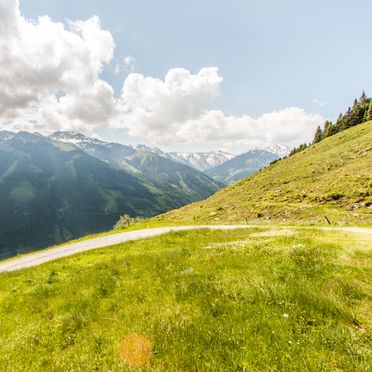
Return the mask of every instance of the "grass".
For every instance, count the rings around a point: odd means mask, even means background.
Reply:
[[[372,261],[371,240],[369,235],[292,228],[277,230],[268,228],[233,231],[200,231],[180,232],[84,253],[19,272],[0,275],[0,370],[22,371],[69,370],[79,371],[96,370],[131,370],[120,360],[120,343],[128,334],[144,335],[152,344],[153,356],[143,369],[151,371],[214,370],[286,370],[369,370],[371,363],[371,293],[370,270]]]
[[[180,221],[187,223],[226,223],[265,222],[269,221],[319,226],[328,224],[325,215],[333,225],[349,225],[372,226],[372,122],[367,122],[339,133],[320,142],[295,155],[280,161],[250,177],[222,190],[206,200],[188,205],[180,209],[169,212],[156,218],[167,222]]]
[[[76,243],[93,239],[117,234],[125,232],[134,231],[138,230],[152,228],[163,227],[186,226],[182,221],[174,221],[168,225],[167,222],[169,221],[164,221],[153,219],[147,219],[145,220],[131,223],[130,226],[127,226],[117,229],[110,230],[102,233],[92,234],[86,235],[76,239],[66,242],[45,248],[30,252],[24,253],[18,253],[16,256],[7,258],[7,259],[0,260],[1,263],[12,260],[19,257],[30,256],[36,253],[36,252],[47,251],[55,248],[62,247]]]

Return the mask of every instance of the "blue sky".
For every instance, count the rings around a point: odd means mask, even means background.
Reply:
[[[322,0],[303,1],[287,0],[232,0],[228,1],[194,0],[182,1],[172,0],[146,1],[108,0],[104,1],[90,0],[20,0],[20,11],[26,19],[36,19],[41,15],[49,15],[53,21],[61,21],[83,19],[96,15],[101,19],[103,29],[111,33],[116,45],[113,59],[105,68],[101,78],[109,83],[119,95],[125,77],[132,71],[163,80],[169,69],[181,67],[195,74],[204,67],[216,66],[223,81],[219,86],[220,94],[206,105],[207,109],[224,111],[225,115],[259,117],[264,114],[292,107],[302,108],[307,113],[317,114],[324,118],[335,119],[340,111],[344,111],[363,90],[372,95],[372,52],[371,43],[372,25],[371,21],[372,5],[371,0]],[[122,141],[131,142],[142,139],[149,144],[152,139],[139,137],[129,138],[124,130],[95,128],[95,132],[108,139],[118,138]],[[198,145],[181,143],[169,146],[173,149],[178,148],[210,149],[223,143],[205,141]],[[133,69],[123,66],[119,74],[115,74],[115,66],[129,55],[135,58]]]

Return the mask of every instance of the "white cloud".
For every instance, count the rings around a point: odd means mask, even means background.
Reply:
[[[123,69],[124,68],[128,70],[133,73],[135,69],[135,67],[137,63],[136,58],[131,55],[127,55],[129,56],[124,57],[123,62],[115,65],[115,69],[114,70],[115,74],[119,74]]]
[[[129,70],[133,72],[136,64],[137,62],[135,58],[131,55],[129,55],[124,58],[124,64]]]
[[[110,119],[115,109],[112,87],[100,79],[103,66],[111,60],[115,46],[111,33],[103,30],[98,17],[93,17],[85,21],[71,21],[66,25],[52,21],[48,16],[41,17],[35,22],[28,21],[20,15],[18,0],[0,0],[0,126],[10,129],[26,129],[36,122],[39,127],[48,128],[58,124],[54,121],[59,120],[58,127],[67,129],[75,125],[87,129]],[[49,118],[54,118],[51,123]]]
[[[258,118],[253,118],[247,115],[238,117],[234,116],[227,116],[221,111],[207,109],[208,105],[219,92],[219,87],[223,80],[218,74],[218,69],[213,67],[200,70],[196,75],[184,69],[173,69],[168,72],[164,80],[149,78],[139,74],[130,74],[124,84],[122,96],[120,121],[116,123],[117,127],[123,126],[129,129],[129,133],[135,136],[146,137],[156,144],[167,146],[176,143],[182,144],[215,142],[229,147],[238,146],[247,148],[280,143],[295,145],[310,139],[316,127],[325,120],[319,115],[306,113],[303,109],[293,107],[265,114]]]
[[[124,82],[121,104],[121,119],[115,126],[124,126],[129,129],[129,133],[135,136],[144,136],[151,139],[156,143],[165,143],[172,141],[172,137],[179,131],[186,122],[200,117],[204,108],[218,93],[222,78],[218,76],[217,68],[205,68],[195,75],[184,69],[178,68],[169,70],[164,80],[145,77],[140,74],[130,74]],[[174,142],[180,138],[173,138]]]
[[[314,104],[320,107],[324,107],[327,103],[327,102],[322,101],[315,98],[311,101],[314,103]]]
[[[209,110],[208,106],[219,93],[222,79],[216,67],[204,68],[194,74],[183,68],[170,69],[163,80],[132,73],[125,79],[121,96],[116,99],[114,89],[101,78],[103,67],[112,60],[115,44],[110,32],[103,30],[98,16],[87,20],[70,21],[66,24],[55,22],[46,16],[34,21],[26,20],[20,13],[18,0],[0,0],[0,129],[17,130],[36,130],[42,132],[57,130],[76,130],[88,133],[105,123],[115,128],[127,128],[131,135],[144,138],[158,145],[189,144],[214,144],[235,149],[240,146],[246,148],[281,143],[293,145],[310,140],[315,127],[325,121],[321,116],[307,113],[302,109],[293,107],[265,114],[256,119],[246,115],[239,117],[225,114],[218,110]],[[137,60],[129,54],[121,63],[132,71]]]

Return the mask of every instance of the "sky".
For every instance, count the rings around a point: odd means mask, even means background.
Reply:
[[[367,94],[372,95],[372,49],[370,45],[372,4],[371,0],[314,0],[310,1],[286,0],[187,0],[135,0],[74,0],[0,0],[0,129],[37,131],[45,134],[60,130],[74,130],[115,142],[155,145],[169,151],[196,151],[222,149],[237,153],[253,148],[277,144],[297,145],[311,140],[315,128],[327,119],[334,120],[365,90]]]

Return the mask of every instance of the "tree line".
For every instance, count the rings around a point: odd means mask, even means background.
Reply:
[[[312,143],[307,144],[305,143],[293,149],[289,155],[289,156],[293,155],[298,152],[302,151],[311,145],[319,142],[326,138],[349,128],[363,123],[372,120],[372,98],[367,96],[364,91],[359,99],[355,99],[352,107],[349,107],[345,114],[340,113],[335,123],[327,120],[324,124],[322,129],[319,125],[317,129],[316,129]]]

